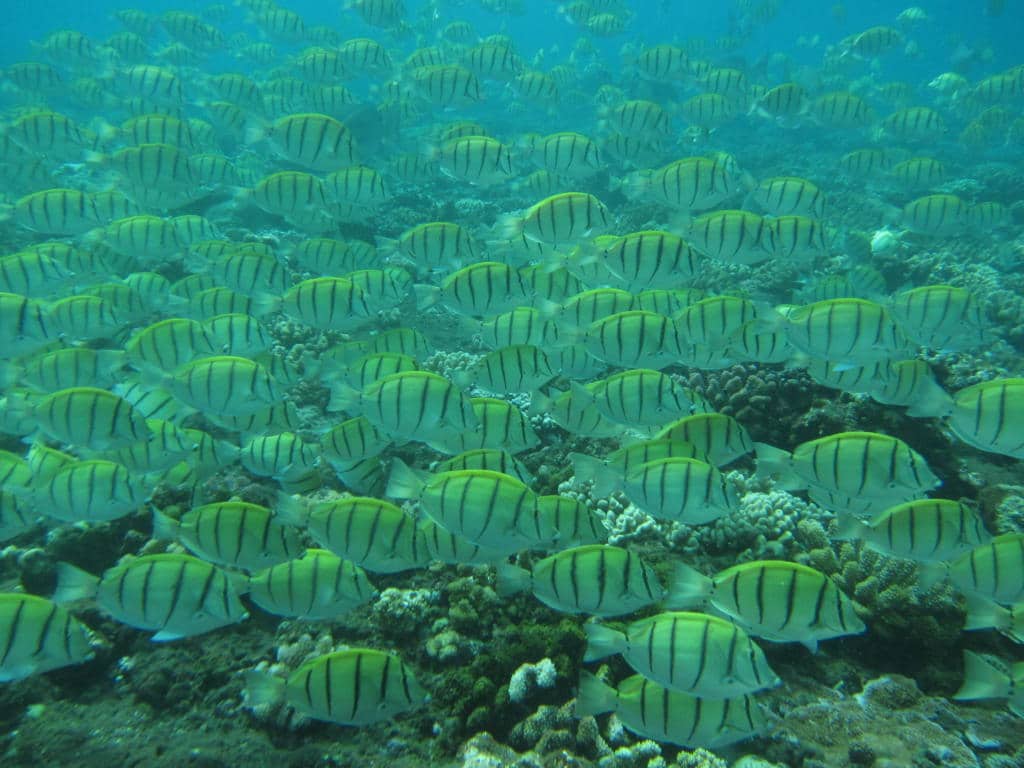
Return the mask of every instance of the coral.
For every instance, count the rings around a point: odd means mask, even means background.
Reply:
[[[799,526],[807,520],[828,521],[833,515],[812,504],[780,490],[752,491],[742,494],[739,509],[706,525],[700,526],[673,525],[669,537],[673,549],[690,556],[700,553],[714,555],[727,555],[734,563],[760,559],[789,559],[804,550],[795,534]],[[730,472],[727,478],[741,487],[743,479],[739,472]]]
[[[516,670],[508,684],[508,694],[511,701],[517,703],[521,703],[531,698],[540,689],[547,689],[553,687],[556,681],[557,675],[554,665],[550,658],[545,658],[535,663],[525,663]]]
[[[854,540],[814,548],[796,559],[831,576],[845,593],[854,599],[863,612],[871,642],[865,644],[865,653],[883,653],[891,661],[898,657],[905,665],[904,670],[925,682],[941,681],[947,673],[933,662],[935,657],[950,653],[958,640],[963,622],[963,613],[952,590],[944,584],[925,591],[917,585],[917,566],[913,561],[886,557]],[[797,532],[804,538],[815,538],[815,529],[805,526]]]
[[[805,373],[797,369],[742,363],[717,371],[693,371],[683,380],[684,384],[694,390],[712,404],[716,411],[732,416],[741,422],[755,440],[778,445],[788,444],[790,436],[787,427],[810,408],[817,387]]]
[[[937,765],[971,768],[981,765],[976,756],[962,740],[964,722],[943,699],[924,697],[911,679],[888,676],[867,682],[859,695],[846,696],[836,691],[822,688],[818,699],[794,703],[774,727],[772,743],[766,751],[765,758],[786,764],[799,764],[808,768],[843,768],[856,765]]]
[[[412,638],[420,637],[429,625],[429,617],[439,603],[440,595],[439,591],[428,589],[409,589],[387,588],[380,593],[372,608],[372,617],[375,625],[384,636],[408,642]]]
[[[542,763],[532,755],[520,755],[510,748],[495,741],[489,733],[482,733],[471,738],[459,749],[458,758],[461,762],[459,768],[541,768]]]

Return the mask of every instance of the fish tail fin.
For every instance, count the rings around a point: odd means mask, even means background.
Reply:
[[[423,476],[400,459],[395,458],[392,462],[387,484],[386,495],[392,498],[403,499],[415,499],[419,497],[426,481]]]
[[[920,588],[927,591],[947,578],[949,569],[946,563],[939,562],[919,563],[918,576],[918,583]]]
[[[674,570],[668,592],[664,601],[666,606],[672,609],[684,609],[705,603],[712,593],[714,588],[713,580],[691,567],[679,562]]]
[[[439,303],[441,296],[441,289],[437,286],[422,284],[415,284],[413,286],[417,309],[421,310],[429,308]]]
[[[757,467],[755,477],[762,479],[769,479],[773,480],[777,488],[783,490],[799,490],[807,485],[792,471],[792,454],[782,449],[777,448],[764,443],[755,443],[756,461]]]
[[[616,710],[618,692],[590,673],[584,670],[580,676],[580,682],[576,700],[575,711],[577,717],[594,716]]]
[[[960,689],[951,697],[955,700],[969,700],[1010,697],[1014,685],[1009,670],[997,660],[969,651],[964,650],[964,681]]]
[[[277,503],[275,507],[275,518],[281,523],[303,528],[309,523],[309,504],[305,498],[288,493],[280,492],[277,496]]]
[[[496,228],[498,233],[498,237],[503,240],[513,240],[522,236],[524,221],[521,216],[513,213],[509,213],[500,218]]]
[[[153,537],[159,539],[172,540],[177,540],[180,522],[167,515],[158,509],[153,509]]]
[[[286,691],[286,681],[265,671],[252,670],[245,675],[245,695],[246,703],[250,708],[274,706],[283,702]]]
[[[581,453],[570,453],[569,458],[573,465],[576,481],[580,483],[593,482],[592,493],[595,497],[604,498],[611,495],[616,489],[614,473],[611,472],[603,460]]]
[[[73,602],[94,597],[100,582],[99,578],[66,562],[58,562],[57,567],[57,586],[52,599],[56,603],[60,604]]]
[[[360,391],[341,381],[330,381],[330,398],[327,407],[327,412],[352,412],[359,402],[361,395]]]
[[[495,590],[499,596],[506,597],[526,591],[531,587],[531,575],[529,571],[507,563],[498,563],[496,569],[496,581]]]
[[[977,595],[968,595],[966,602],[966,618],[964,627],[965,631],[985,629],[995,629],[1001,632],[1013,629],[1012,625],[1015,618],[1012,611]],[[1017,624],[1021,621],[1018,617]]]
[[[583,626],[587,641],[584,657],[584,662],[590,662],[620,653],[626,648],[628,638],[624,634],[599,623],[587,622]]]
[[[844,513],[837,516],[835,531],[831,534],[831,538],[838,540],[867,539],[869,532],[868,527],[861,521],[851,514]]]

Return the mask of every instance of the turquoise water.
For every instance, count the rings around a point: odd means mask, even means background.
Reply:
[[[0,749],[5,765],[513,765],[676,766],[1021,765],[1024,625],[1024,282],[1021,277],[1024,182],[1024,72],[1017,39],[1024,15],[1020,0],[905,4],[735,0],[721,4],[619,0],[365,0],[353,3],[16,4],[0,34]]]

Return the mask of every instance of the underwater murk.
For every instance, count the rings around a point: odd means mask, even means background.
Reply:
[[[0,766],[262,768],[1022,768],[1024,761],[1024,80],[1021,0],[902,3],[798,0],[410,0],[54,3],[5,7],[0,60]]]

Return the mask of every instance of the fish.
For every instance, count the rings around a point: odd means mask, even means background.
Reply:
[[[607,617],[624,615],[663,601],[669,593],[658,580],[652,569],[636,554],[623,548],[602,544],[590,544],[563,550],[536,562],[530,571],[506,563],[498,565],[496,588],[499,595],[508,596],[528,590],[543,603],[560,612]]]
[[[855,367],[877,361],[909,358],[912,349],[910,340],[886,307],[879,303],[857,298],[838,298],[824,300],[784,310],[778,326],[784,329],[788,343],[811,357],[851,367]]]
[[[140,630],[155,631],[152,642],[168,642],[202,634],[245,620],[248,616],[238,596],[244,589],[243,581],[205,561],[184,554],[157,554],[132,558],[105,571],[101,577],[96,577],[67,563],[58,563],[58,587],[53,599],[57,604],[94,597],[98,606],[117,621]]]
[[[3,592],[0,596],[0,646],[5,649],[0,660],[0,682],[12,682],[57,669],[86,663],[95,657],[94,636],[89,628],[56,603],[35,595]]]
[[[997,378],[958,390],[952,397],[952,406],[947,413],[942,407],[929,415],[948,416],[947,425],[958,439],[980,450],[1018,458],[1024,457],[1024,445],[1016,425],[1024,414],[1020,406],[1020,393],[1024,391],[1024,379],[1008,378]]]
[[[453,454],[476,449],[504,449],[512,453],[520,453],[535,447],[541,442],[526,416],[517,406],[503,399],[487,397],[473,397],[470,402],[478,425],[471,429],[440,428],[436,437],[425,440],[426,444],[442,453]]]
[[[985,543],[991,538],[977,513],[961,502],[941,499],[919,499],[890,507],[866,524],[851,515],[840,515],[836,530],[832,537],[841,540],[859,539],[867,546],[889,556],[909,558],[921,562],[944,562],[954,559],[965,552]]]
[[[780,685],[782,681],[769,665],[764,653],[740,627],[728,620],[707,614],[688,612],[666,612],[632,622],[621,632],[597,622],[583,624],[587,640],[584,661],[590,662],[620,653],[633,670],[647,679],[670,690],[689,694],[707,700],[729,699]]]
[[[659,426],[690,413],[694,407],[693,400],[685,390],[666,374],[650,369],[631,369],[595,381],[591,389],[574,382],[571,389],[573,398],[581,408],[592,403],[603,417],[613,422],[634,427],[648,427]]]
[[[988,327],[982,308],[976,296],[966,289],[942,285],[926,285],[900,292],[893,297],[890,305],[893,316],[910,339],[919,345],[945,349],[984,343],[987,337]]]
[[[744,696],[719,700],[707,700],[676,691],[671,691],[639,675],[629,677],[613,688],[587,672],[582,672],[575,710],[578,717],[614,712],[627,728],[640,736],[692,748],[704,747],[711,749],[722,748],[755,736],[767,728],[767,719],[752,697]]]
[[[693,446],[699,452],[699,456],[689,457],[708,461],[719,468],[755,451],[755,446],[746,428],[734,418],[726,414],[716,413],[701,413],[684,417],[663,427],[655,436],[654,440],[669,440]]]
[[[257,571],[250,576],[248,582],[248,597],[261,609],[271,614],[311,621],[335,619],[367,603],[378,593],[363,568],[326,550],[308,548],[301,556]]]
[[[426,566],[430,561],[423,535],[414,517],[390,502],[373,497],[351,496],[330,502],[312,502],[301,496],[280,494],[277,514],[282,522],[304,528],[322,547],[347,560],[374,573],[395,573]]]
[[[768,476],[778,473],[778,487],[792,489],[809,487],[844,495],[896,501],[908,501],[920,497],[940,485],[941,481],[928,466],[923,457],[901,439],[883,434],[867,432],[842,432],[802,443],[790,454],[762,443],[755,443],[759,475]]]
[[[640,509],[655,517],[693,525],[708,523],[735,510],[740,503],[737,494],[715,467],[699,459],[677,456],[670,456],[641,464],[634,470],[626,471],[622,489],[627,498]]]
[[[533,205],[521,216],[510,214],[499,225],[503,237],[510,239],[521,235],[531,240],[552,245],[571,244],[592,236],[603,234],[609,230],[612,224],[611,213],[604,203],[592,194],[584,192],[564,192],[546,198]]]
[[[982,598],[991,602],[1008,605],[1024,601],[1024,533],[1004,533],[989,540],[950,560],[942,562],[927,563],[919,572],[919,580],[923,588],[928,588],[947,578],[960,592]]]
[[[1024,717],[1024,663],[1020,662],[1009,664],[995,658],[964,650],[964,681],[961,687],[953,696],[953,700],[1007,699],[1009,708],[1014,714]]]
[[[195,555],[216,565],[255,571],[285,562],[302,552],[297,531],[281,524],[266,507],[241,501],[214,502],[191,508],[179,520],[159,511],[154,512],[154,537],[179,542]]]
[[[373,649],[352,648],[313,658],[290,673],[286,680],[255,671],[247,676],[246,690],[248,701],[255,706],[285,702],[297,712],[313,719],[345,725],[370,725],[425,705],[427,694],[417,681],[412,670],[395,655]]]
[[[426,371],[404,371],[383,377],[362,390],[339,390],[328,406],[328,410],[350,411],[355,415],[364,415],[374,427],[391,439],[402,441],[429,438],[429,431],[450,427],[460,431],[477,426],[478,422],[468,395],[448,379]]]
[[[858,615],[853,602],[826,575],[807,566],[791,562],[766,560],[748,562],[725,569],[709,579],[687,565],[678,565],[676,598],[672,604],[682,608],[706,602],[733,620],[753,636],[780,643],[799,642],[815,653],[819,641],[864,632],[867,627]]]
[[[536,494],[518,478],[495,471],[478,469],[453,470],[432,474],[416,472],[398,459],[394,459],[385,494],[391,498],[418,500],[427,515],[445,529],[487,549],[507,555],[525,548],[542,544],[547,540],[541,527]]]

